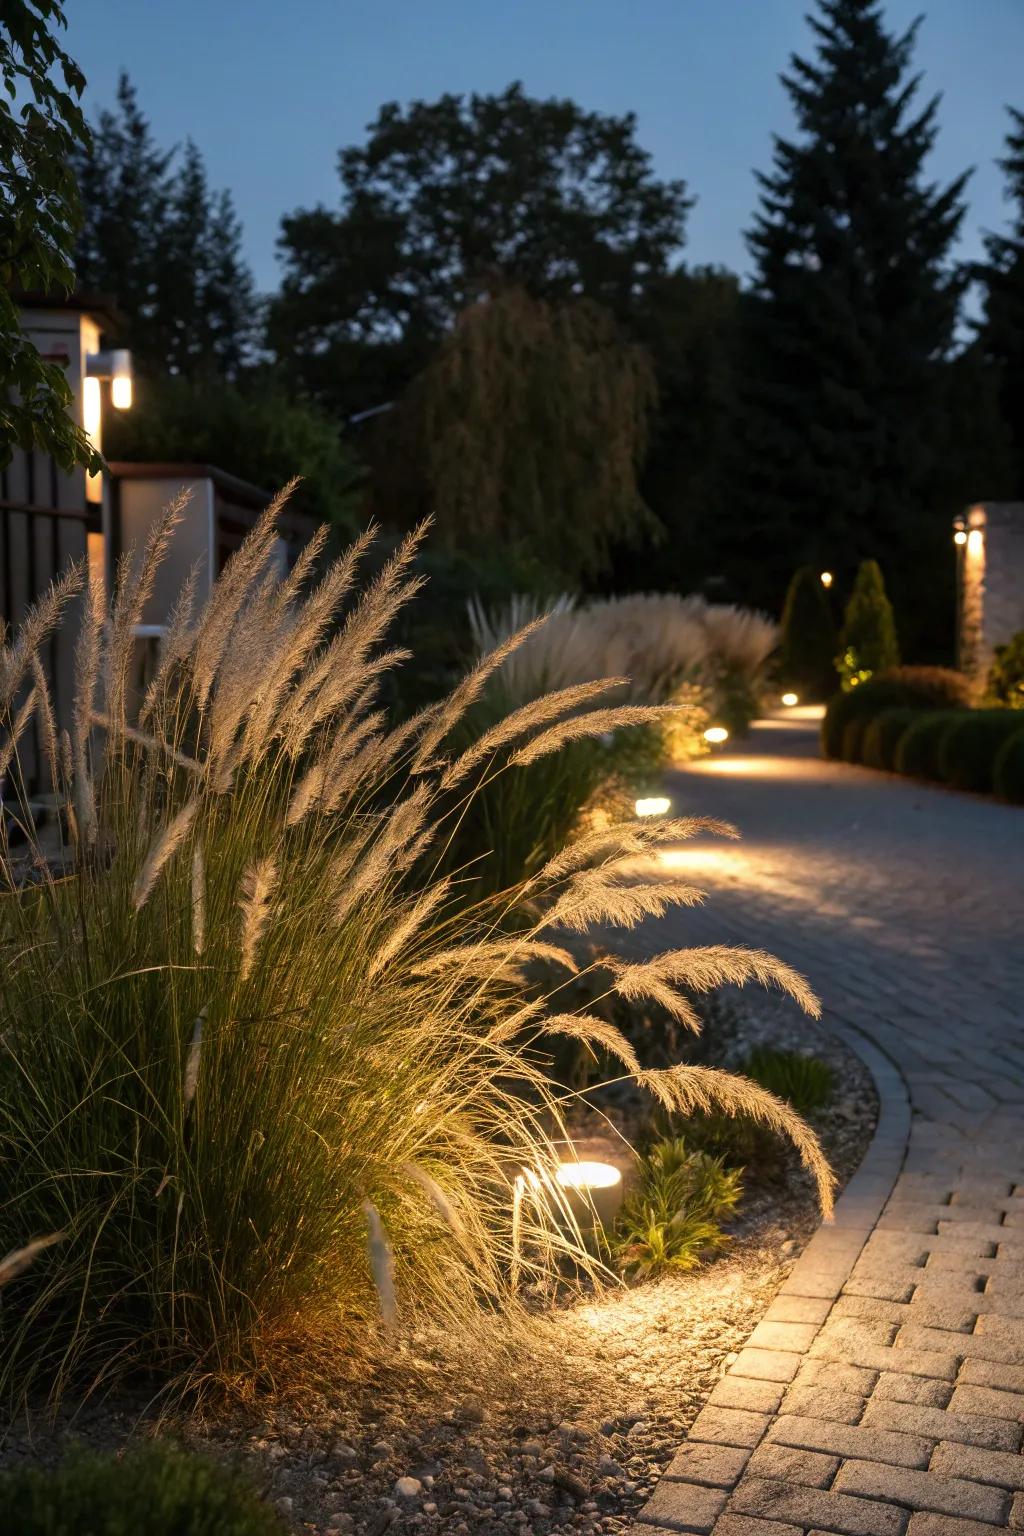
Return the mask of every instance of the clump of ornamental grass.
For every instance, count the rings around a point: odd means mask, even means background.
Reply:
[[[577,968],[569,938],[595,926],[624,930],[701,894],[635,859],[700,832],[732,832],[696,818],[592,829],[512,887],[471,905],[458,899],[459,871],[439,872],[453,827],[487,781],[553,758],[566,744],[652,717],[644,706],[611,706],[593,684],[535,701],[456,749],[457,727],[493,675],[536,630],[534,622],[492,649],[446,697],[396,726],[378,702],[388,672],[407,658],[386,644],[390,623],[416,592],[415,533],[361,594],[357,572],[369,536],[324,566],[322,530],[286,575],[275,561],[276,520],[286,492],[266,510],[198,612],[189,581],[171,615],[158,668],[136,708],[128,709],[133,633],[183,508],[169,507],[142,551],[121,561],[108,607],[96,588],[85,588],[71,730],[57,732],[40,655],[84,578],[74,570],[41,599],[0,654],[0,748],[29,852],[0,847],[0,1285],[0,1395],[58,1402],[143,1370],[177,1391],[230,1390],[243,1395],[308,1381],[334,1350],[431,1320],[455,1334],[488,1310],[514,1317],[522,1288],[594,1264],[552,1177],[571,1099],[550,1075],[548,1045],[562,1037],[591,1042],[673,1114],[713,1108],[751,1115],[795,1141],[829,1210],[832,1178],[816,1138],[785,1103],[741,1077],[684,1064],[646,1071],[625,1038],[602,1018],[568,1008],[558,988]],[[753,950],[678,949],[639,963],[602,956],[607,991],[631,1000],[652,997],[694,1027],[690,993],[751,976],[774,982],[816,1012],[814,998],[794,972]],[[13,746],[36,727],[69,845],[52,856],[37,836]],[[539,966],[553,977],[545,992],[534,981]]]

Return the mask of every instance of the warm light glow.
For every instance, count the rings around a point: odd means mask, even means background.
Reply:
[[[794,692],[787,692],[782,694],[781,701],[784,706],[791,707],[798,705],[799,701],[799,696]]]
[[[729,736],[729,732],[725,727],[719,726],[712,726],[705,730],[703,734],[705,741],[711,744],[720,744],[725,742]]]
[[[557,1182],[563,1187],[569,1189],[605,1189],[613,1187],[621,1182],[621,1173],[619,1169],[610,1164],[593,1161],[582,1161],[559,1164],[555,1175]]]
[[[968,556],[976,559],[981,557],[984,549],[984,534],[980,528],[974,528],[968,533],[966,544]]]
[[[99,378],[86,376],[83,381],[83,428],[92,445],[98,446],[101,421],[101,387]]]
[[[821,571],[820,579],[823,586],[827,588],[831,587],[833,580],[833,574],[829,571]]]
[[[666,797],[639,798],[635,803],[635,812],[638,817],[665,815],[671,808],[671,800]]]
[[[954,536],[954,543],[959,546],[964,546],[968,541],[967,531],[961,528],[955,531]]]
[[[111,382],[111,402],[114,408],[124,410],[131,408],[133,399],[133,382],[130,374],[114,375]]]

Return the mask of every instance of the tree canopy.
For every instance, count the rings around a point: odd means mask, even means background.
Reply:
[[[649,283],[665,272],[682,244],[688,202],[684,183],[657,179],[649,155],[636,143],[634,115],[617,117],[588,112],[569,100],[535,100],[516,83],[499,95],[444,95],[436,101],[383,106],[365,144],[344,149],[338,158],[343,200],[337,213],[321,207],[297,211],[282,221],[283,283],[271,310],[270,337],[278,355],[316,393],[347,412],[381,403],[367,395],[368,382],[353,378],[353,360],[365,357],[368,344],[379,350],[379,385],[397,388],[423,366],[458,314],[480,297],[512,285],[547,301],[585,295],[621,317],[632,309]]]
[[[535,579],[550,589],[596,576],[606,567],[612,543],[658,527],[639,494],[638,477],[647,444],[649,416],[657,395],[647,352],[623,337],[612,315],[591,301],[577,298],[556,305],[512,289],[468,305],[430,364],[409,387],[396,412],[382,422],[378,458],[393,469],[377,476],[378,495],[386,498],[380,510],[391,521],[435,511],[442,543],[486,557],[498,546],[513,562],[534,563]]]
[[[1006,155],[998,162],[1006,177],[1006,198],[1014,205],[1009,233],[990,233],[986,238],[988,265],[980,271],[985,288],[981,343],[985,356],[996,369],[999,408],[1010,437],[1011,475],[1010,495],[1024,498],[1024,113],[1010,108],[1010,127],[1006,138]]]
[[[736,534],[763,568],[766,587],[749,595],[771,601],[794,556],[849,572],[860,557],[885,547],[901,601],[914,589],[924,628],[944,621],[948,523],[940,498],[945,366],[950,355],[962,281],[950,258],[962,216],[965,175],[940,188],[927,181],[924,165],[936,139],[938,98],[917,106],[919,78],[911,72],[917,24],[898,37],[887,33],[877,0],[821,0],[810,22],[817,44],[814,59],[794,58],[783,80],[798,122],[795,140],[776,139],[773,170],[760,176],[761,207],[748,238],[756,269],[743,369],[745,382],[743,464]]]
[[[43,360],[21,329],[15,295],[18,290],[70,291],[75,282],[70,259],[82,208],[69,162],[77,147],[87,142],[88,132],[79,102],[86,83],[83,73],[57,42],[56,31],[67,27],[62,5],[55,0],[5,0],[0,37],[0,200],[0,466],[10,462],[14,447],[43,449],[67,470],[77,463],[97,468],[99,461],[81,429],[74,426],[68,411],[72,394],[61,368]]]
[[[191,140],[180,150],[158,148],[128,76],[121,74],[115,109],[100,112],[89,145],[73,154],[73,162],[82,193],[84,220],[73,259],[80,286],[113,294],[127,323],[127,340],[140,372],[147,376],[235,377],[251,355],[258,317],[252,277],[241,255],[241,230],[228,192],[211,192],[201,154]]]

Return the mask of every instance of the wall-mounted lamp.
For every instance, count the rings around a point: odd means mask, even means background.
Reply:
[[[968,532],[966,540],[966,547],[968,556],[975,559],[981,558],[984,548],[984,534],[982,529],[975,527]]]
[[[129,409],[133,402],[133,373],[131,352],[125,349],[114,349],[90,354],[86,357],[86,379],[87,401],[90,381],[94,381],[97,388],[100,380],[109,380],[111,385],[111,402],[115,409]]]
[[[954,532],[954,543],[958,546],[962,546],[968,543],[968,536],[967,531],[961,527]]]
[[[826,589],[831,587],[833,583],[833,572],[826,570],[820,573],[820,580],[822,584]]]

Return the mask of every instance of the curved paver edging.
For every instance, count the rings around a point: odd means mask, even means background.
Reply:
[[[826,1011],[822,1021],[863,1061],[874,1081],[878,1099],[878,1122],[865,1156],[836,1203],[833,1219],[818,1228],[746,1345],[717,1384],[634,1525],[635,1536],[652,1536],[655,1531],[710,1533],[745,1470],[748,1461],[848,1279],[891,1194],[904,1163],[910,1138],[911,1112],[907,1084],[895,1063],[859,1028]]]

